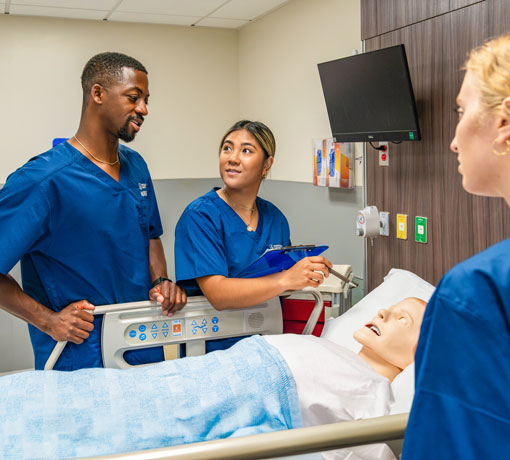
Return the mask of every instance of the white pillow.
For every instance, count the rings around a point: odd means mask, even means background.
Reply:
[[[387,308],[408,297],[415,297],[420,298],[428,302],[436,287],[411,272],[400,269],[391,269],[385,277],[384,282],[368,294],[344,314],[337,318],[331,318],[326,322],[321,336],[329,340],[345,347],[357,353],[361,349],[361,345],[353,339],[353,333],[372,319],[380,308]],[[414,394],[414,362],[393,380],[392,385],[395,400],[390,413],[409,412]]]

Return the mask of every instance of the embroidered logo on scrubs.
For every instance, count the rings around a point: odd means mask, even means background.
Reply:
[[[147,195],[147,184],[143,183],[138,183],[139,187],[141,196],[146,197]]]

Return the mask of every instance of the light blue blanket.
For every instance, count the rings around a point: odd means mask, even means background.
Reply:
[[[100,455],[176,445],[187,443],[301,427],[302,423],[295,383],[286,363],[277,350],[260,337],[256,336],[241,341],[229,350],[126,370],[102,369],[86,369],[74,372],[34,371],[0,377],[0,459],[53,459]]]

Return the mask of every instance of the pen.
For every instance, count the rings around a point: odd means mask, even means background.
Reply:
[[[349,287],[353,288],[358,287],[358,283],[355,282],[349,279],[335,270],[331,268],[329,268],[329,272],[338,278],[346,283],[348,283]]]

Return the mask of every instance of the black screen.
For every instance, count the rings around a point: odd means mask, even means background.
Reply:
[[[420,140],[420,134],[413,91],[408,68],[404,45],[391,47],[336,60],[318,64],[319,72],[333,136],[340,142]]]

